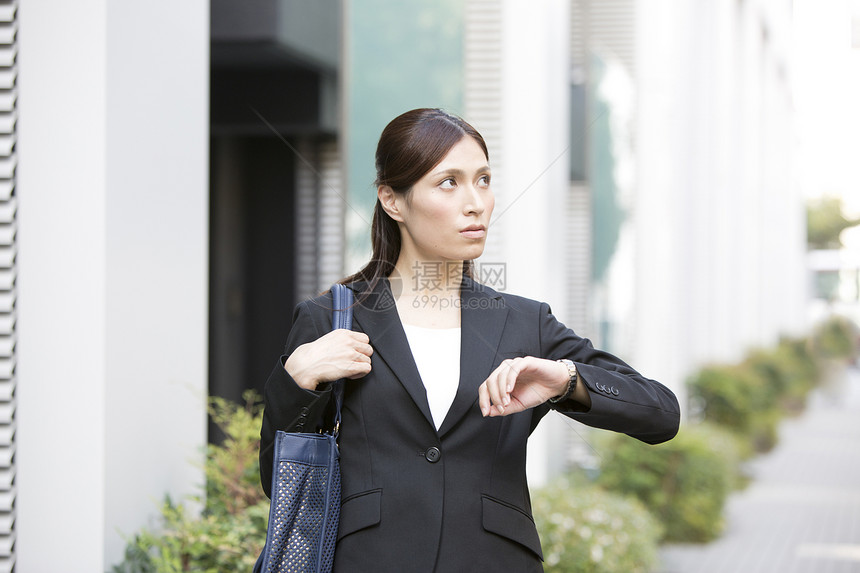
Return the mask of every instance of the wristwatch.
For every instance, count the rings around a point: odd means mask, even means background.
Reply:
[[[578,380],[578,376],[575,364],[571,360],[565,359],[560,359],[556,361],[562,363],[567,367],[569,375],[569,381],[566,390],[560,395],[549,399],[548,401],[553,404],[561,402],[569,398],[575,390]]]

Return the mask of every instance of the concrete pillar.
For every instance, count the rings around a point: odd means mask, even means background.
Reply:
[[[161,499],[168,492],[175,500],[203,490],[202,458],[206,437],[208,274],[208,93],[209,3],[202,0],[178,3],[161,0],[145,4],[98,0],[73,3],[37,0],[20,8],[18,183],[19,211],[17,481],[17,569],[23,571],[105,571],[121,558],[126,536],[153,522]]]

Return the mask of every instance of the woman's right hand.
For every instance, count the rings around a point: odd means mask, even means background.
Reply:
[[[373,350],[366,334],[344,329],[336,329],[314,341],[298,346],[285,362],[284,367],[287,372],[300,387],[314,391],[320,383],[333,381],[343,378],[355,379],[367,375],[371,370],[371,357]]]

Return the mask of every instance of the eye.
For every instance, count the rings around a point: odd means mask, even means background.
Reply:
[[[490,176],[488,175],[484,175],[479,178],[478,183],[481,187],[489,187],[490,183]]]
[[[456,181],[452,178],[447,178],[441,182],[439,186],[440,188],[445,189],[452,189],[457,186],[456,185]]]

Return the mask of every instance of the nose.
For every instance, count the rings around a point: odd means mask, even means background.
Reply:
[[[473,214],[480,215],[486,210],[486,200],[481,191],[475,185],[471,185],[467,188],[464,206],[464,211],[466,215]],[[487,193],[491,191],[486,190],[482,192]]]

